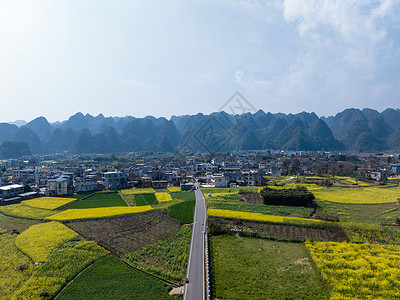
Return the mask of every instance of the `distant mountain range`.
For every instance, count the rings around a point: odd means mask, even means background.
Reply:
[[[0,123],[0,154],[6,157],[14,152],[18,155],[30,153],[37,154],[66,152],[77,153],[101,153],[146,151],[163,152],[189,151],[194,152],[211,152],[235,150],[281,149],[290,150],[319,150],[336,151],[348,150],[364,152],[390,150],[400,150],[400,109],[387,109],[381,112],[371,109],[347,109],[334,116],[326,117],[319,117],[314,113],[301,112],[297,114],[267,113],[260,110],[255,113],[248,113],[240,115],[230,115],[224,112],[216,112],[209,115],[202,114],[179,116],[172,116],[170,120],[148,116],[144,118],[126,117],[105,117],[101,114],[95,117],[89,114],[77,113],[65,121],[51,124],[43,117],[39,117],[25,124],[19,120],[20,127],[10,123]],[[24,151],[19,150],[22,146]]]

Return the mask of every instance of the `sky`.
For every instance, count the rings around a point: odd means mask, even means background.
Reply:
[[[347,108],[371,108],[379,110],[400,107],[400,1],[392,0],[371,1],[367,0],[245,0],[241,1],[217,0],[114,1],[96,0],[0,0],[0,123],[23,119],[28,121],[43,115],[51,122],[64,120],[77,112],[115,116],[166,116],[202,113],[206,114],[237,105],[226,105],[229,99],[238,92],[243,98],[231,100],[240,102],[250,111],[294,113],[305,111],[327,116],[335,114]],[[233,108],[232,113],[243,112]]]

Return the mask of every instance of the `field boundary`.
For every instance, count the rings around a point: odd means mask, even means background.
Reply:
[[[128,207],[132,207],[131,206],[125,198],[124,195],[120,192],[122,191],[119,191],[117,192],[120,197],[124,200]]]
[[[55,209],[53,210],[55,211],[62,210],[64,208],[69,206],[70,205],[79,201],[77,198],[75,201],[70,202]]]

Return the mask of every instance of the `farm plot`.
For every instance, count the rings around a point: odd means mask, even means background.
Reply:
[[[157,199],[158,202],[162,202],[171,201],[172,199],[171,195],[169,193],[163,192],[158,192],[160,193],[155,193],[155,195]]]
[[[222,235],[211,237],[211,274],[212,298],[223,299],[253,300],[260,299],[326,299],[328,295],[317,273],[313,268],[303,244],[271,241],[267,240]]]
[[[173,199],[177,199],[187,201],[193,201],[195,200],[195,196],[194,191],[184,191],[180,192],[171,192],[170,194]]]
[[[102,207],[82,209],[70,209],[62,211],[45,219],[49,220],[64,221],[78,219],[100,218],[118,215],[131,214],[144,212],[154,209],[149,205],[148,206],[132,207],[123,206],[111,207]]]
[[[169,216],[183,223],[188,224],[193,223],[195,205],[195,201],[186,201],[174,205],[169,208]]]
[[[117,194],[115,193],[100,193],[83,200],[77,201],[63,208],[62,210],[77,209],[95,208],[102,207],[108,207],[127,206],[126,202]]]
[[[246,187],[226,188],[212,188],[214,187],[209,188],[201,187],[202,192],[206,195],[211,194],[213,195],[215,193],[238,193],[242,191],[247,191],[258,192],[264,187],[254,186],[246,186]]]
[[[102,299],[130,299],[135,300],[162,299],[174,299],[176,298],[168,295],[169,287],[161,281],[153,277],[129,267],[112,256],[108,256],[96,263],[81,274],[57,296],[57,300],[62,300],[79,299],[83,300]]]
[[[31,257],[34,262],[43,262],[47,259],[54,249],[62,243],[77,236],[77,233],[60,223],[56,222],[41,223],[43,224],[34,225],[29,228],[22,233],[16,238],[15,245],[24,253]]]
[[[120,191],[125,195],[134,194],[147,194],[155,193],[155,190],[152,188],[135,188],[131,189],[125,189]]]
[[[77,201],[77,199],[73,198],[50,197],[49,197],[39,197],[41,198],[37,198],[29,200],[22,201],[22,203],[28,206],[45,209],[52,210],[56,209],[60,207],[68,204],[72,202]]]
[[[341,222],[358,222],[362,223],[383,224],[389,224],[393,223],[396,218],[396,216],[400,215],[400,206],[393,203],[365,204],[354,204],[340,203],[328,201],[324,201],[318,200],[318,202],[321,207],[322,211],[326,211],[326,212],[331,214],[335,214],[339,216]]]
[[[255,222],[240,220],[233,220],[210,217],[208,221],[209,230],[210,234],[217,234],[238,232],[240,236],[247,236],[263,238],[272,240],[289,241],[295,241],[297,242],[309,240],[316,241],[335,241],[339,242],[349,240],[344,229],[336,224],[325,223],[321,228],[314,228],[310,226],[298,226],[275,224],[259,222]]]
[[[173,237],[154,245],[145,248],[137,252],[127,255],[126,258],[128,262],[136,267],[160,276],[166,279],[180,281],[185,275],[187,266],[190,244],[192,227],[186,225],[181,228],[179,233]]]
[[[251,221],[255,221],[286,224],[300,225],[315,224],[320,222],[320,220],[312,219],[308,219],[293,217],[287,217],[272,215],[268,215],[257,213],[246,212],[225,210],[220,209],[208,208],[208,214],[209,216],[226,218],[247,220]]]
[[[136,205],[136,206],[140,206],[153,205],[158,203],[156,196],[153,194],[135,194],[134,197]]]
[[[174,186],[166,188],[171,192],[180,192],[181,191],[179,186]]]
[[[23,284],[26,281],[30,278],[34,270],[34,267],[30,259],[21,252],[16,248],[15,243],[16,235],[5,234],[1,234],[0,237],[0,296],[1,299],[10,299],[14,292],[18,290]],[[17,268],[22,265],[26,265],[28,267],[25,269],[18,272]]]
[[[132,214],[105,218],[88,220],[81,220],[71,221],[65,224],[86,238],[95,241],[118,256],[122,256],[128,253],[140,250],[144,247],[155,244],[171,237],[178,233],[181,227],[179,222],[169,218],[165,210],[154,210],[138,214]]]
[[[9,217],[0,215],[0,230],[4,230],[6,232],[10,232],[14,230],[21,232],[26,229],[33,225],[39,224],[41,222],[40,221],[24,219],[16,218]]]
[[[329,284],[332,290],[331,299],[400,299],[400,271],[398,267],[400,263],[400,246],[388,245],[342,243],[307,242],[306,245],[309,249],[324,278]]]
[[[42,265],[14,296],[12,299],[41,299],[52,298],[71,280],[80,272],[91,264],[108,254],[108,252],[94,243],[95,242],[83,242],[78,239],[76,241],[72,241],[65,244],[51,255],[47,261]]]
[[[45,218],[53,215],[57,213],[51,210],[33,207],[26,205],[22,203],[18,203],[20,204],[16,204],[4,206],[0,207],[0,213],[1,213],[7,216],[13,217],[30,219],[37,220],[41,220]]]
[[[400,187],[367,187],[351,188],[331,187],[329,188],[325,188],[313,191],[317,201],[322,200],[333,202],[349,204],[367,204],[390,203],[395,203],[400,197]]]
[[[375,243],[383,245],[387,244],[400,245],[400,235],[398,231],[394,228],[386,227],[374,224],[360,223],[341,223],[341,225],[344,229],[348,237],[350,242],[357,243]]]
[[[225,201],[207,201],[207,207],[209,208],[225,210],[240,211],[245,212],[258,213],[270,215],[285,216],[307,218],[309,218],[308,214],[310,213],[311,209],[305,207],[285,206],[261,205],[251,204],[237,203],[233,203]]]

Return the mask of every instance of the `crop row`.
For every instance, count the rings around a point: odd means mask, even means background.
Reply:
[[[341,225],[344,229],[350,241],[354,243],[370,243],[387,244],[400,245],[400,235],[391,228],[373,224],[349,223],[341,223]]]
[[[141,249],[146,246],[153,245],[161,241],[168,239],[178,233],[182,225],[169,217],[166,210],[153,210],[138,214],[129,214],[105,218],[93,219],[85,219],[69,221],[65,224],[86,238],[95,241],[115,254],[121,256]]]
[[[137,194],[154,193],[155,193],[155,190],[152,188],[136,188],[132,189],[127,189],[121,190],[121,193],[124,195]]]
[[[236,211],[217,209],[210,208],[208,211],[208,215],[210,216],[226,218],[237,219],[266,222],[275,223],[280,223],[284,224],[286,223],[295,225],[298,224],[303,224],[303,225],[316,223],[320,222],[320,220],[291,217],[287,217],[272,215],[267,215],[259,213],[244,212],[240,211]]]
[[[171,238],[152,246],[147,247],[139,251],[126,256],[127,261],[138,268],[145,270],[171,280],[181,280],[185,275],[187,266],[190,244],[192,226],[183,226],[178,234]]]
[[[113,256],[107,256],[92,265],[76,278],[57,296],[57,300],[86,299],[105,299],[109,300],[132,299],[151,299],[164,300],[162,299],[176,300],[176,298],[168,295],[169,287],[164,283],[156,278],[135,269],[129,267]]]
[[[149,205],[145,206],[125,207],[124,206],[110,207],[103,207],[83,209],[71,209],[64,211],[60,212],[45,219],[49,220],[63,221],[77,219],[97,218],[106,217],[125,214],[138,213],[148,211],[154,209]]]

